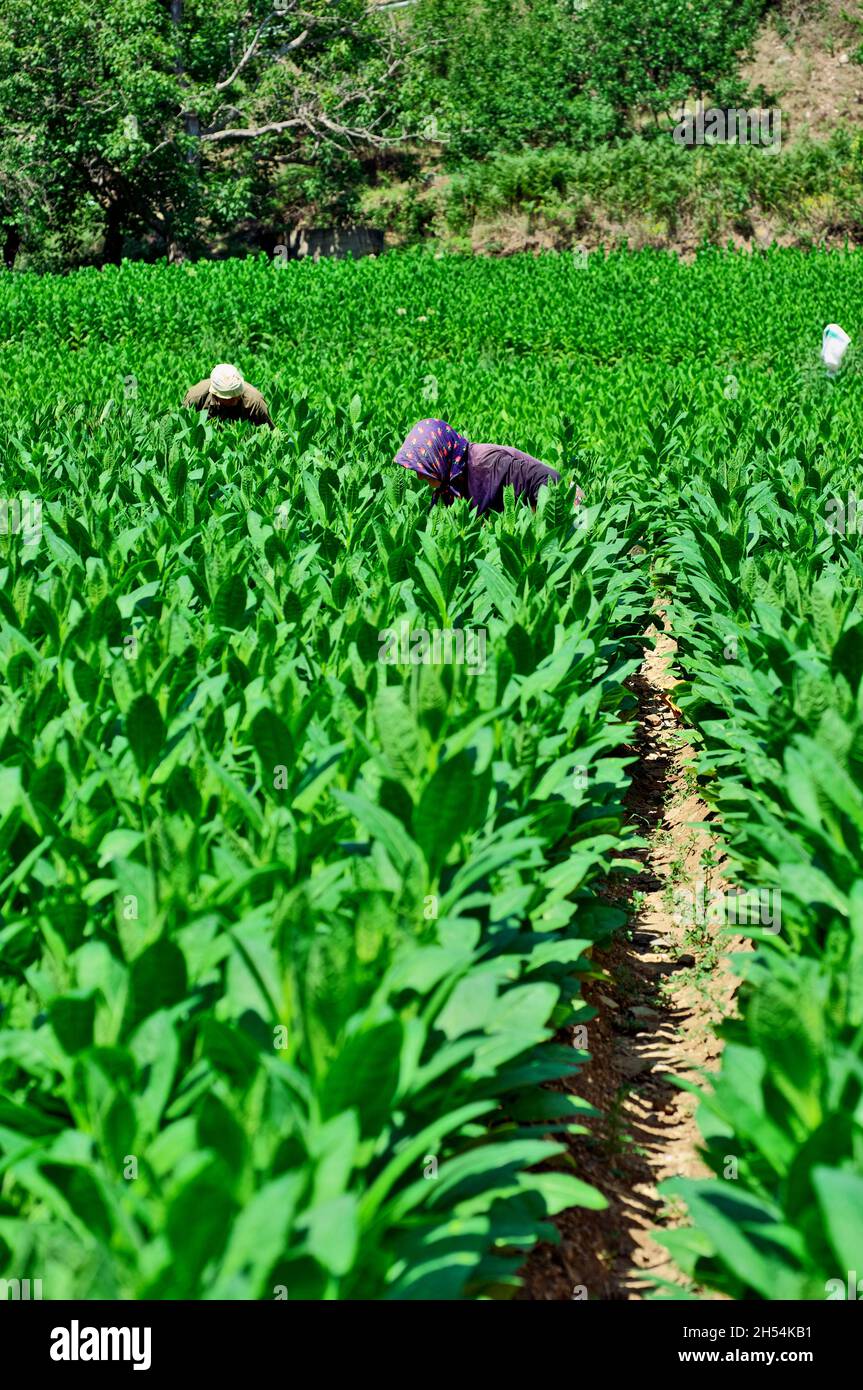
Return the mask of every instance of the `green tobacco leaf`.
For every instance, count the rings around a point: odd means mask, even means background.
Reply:
[[[179,1058],[179,1039],[177,1026],[169,1010],[159,1010],[148,1015],[130,1039],[129,1046],[133,1056],[141,1070],[144,1087],[136,1099],[136,1115],[142,1134],[155,1134],[164,1110],[168,1102]]]
[[[474,780],[470,757],[462,753],[439,766],[424,788],[414,815],[414,834],[425,855],[432,875],[436,874],[460,836],[469,832],[473,824]]]
[[[165,735],[165,728],[159,708],[152,696],[145,693],[135,697],[126,713],[126,729],[127,737],[140,772],[145,773],[150,770],[158,759],[164,745]]]
[[[294,757],[293,739],[285,723],[273,710],[265,708],[258,711],[253,720],[250,729],[252,742],[259,759],[262,782],[268,792],[279,800],[276,784],[279,769],[284,767],[286,775],[293,773]]]
[[[211,614],[214,627],[239,630],[244,624],[247,594],[245,580],[237,573],[230,575],[220,584],[212,603]]]
[[[342,802],[355,817],[358,823],[375,839],[379,840],[387,851],[396,869],[406,876],[410,870],[417,868],[419,853],[418,847],[397,819],[382,808],[354,794],[338,790],[334,794],[338,801]]]
[[[97,1177],[84,1164],[48,1161],[41,1164],[40,1172],[62,1197],[64,1202],[90,1236],[106,1241],[110,1238],[112,1226],[111,1211],[103,1185]]]
[[[235,1208],[231,1193],[229,1176],[223,1162],[202,1157],[193,1167],[190,1176],[179,1176],[177,1182],[178,1190],[168,1206],[165,1221],[165,1234],[173,1252],[169,1283],[175,1297],[191,1296],[198,1287],[198,1280],[205,1266],[220,1255],[225,1246]]]
[[[264,1185],[239,1213],[233,1225],[219,1268],[217,1280],[212,1291],[212,1298],[244,1297],[254,1299],[272,1296],[272,1291],[264,1286],[264,1281],[277,1260],[285,1253],[296,1210],[305,1186],[305,1175],[301,1173],[287,1173]]]
[[[794,1104],[809,1126],[814,1128],[821,1116],[820,1092],[825,1048],[823,1013],[811,989],[805,989],[805,975],[801,981],[802,988],[776,980],[765,980],[753,999],[750,1010],[751,1026],[760,1048],[767,1060],[772,1078]],[[814,981],[814,974],[808,971],[810,980]]]
[[[347,1109],[356,1109],[360,1119],[362,1135],[367,1136],[377,1133],[389,1114],[396,1097],[401,1066],[402,1027],[398,1020],[393,1019],[355,1035],[346,1041],[325,1077],[321,1093],[321,1108],[325,1117],[330,1118]]]
[[[65,789],[66,777],[64,769],[58,761],[52,760],[38,767],[33,775],[28,790],[32,801],[53,813],[59,809],[62,803]]]
[[[186,966],[182,952],[176,944],[166,939],[161,939],[145,950],[130,965],[130,996],[128,1026],[134,1028],[149,1016],[178,1003],[184,998],[186,990]]]
[[[310,1254],[334,1275],[342,1276],[351,1269],[358,1250],[359,1234],[357,1197],[352,1194],[344,1194],[323,1204],[312,1206],[304,1218],[307,1246]]]
[[[379,690],[375,703],[375,721],[377,733],[385,755],[396,776],[403,781],[412,782],[419,774],[423,758],[420,736],[412,714],[403,699],[399,688],[383,686]]]
[[[850,1171],[818,1166],[813,1170],[812,1179],[825,1228],[837,1259],[836,1275],[843,1276],[848,1271],[860,1269],[860,1252],[863,1247],[863,1175]]]
[[[517,596],[513,585],[509,582],[485,560],[477,557],[475,564],[483,585],[502,617],[506,619],[511,617],[517,605]]]
[[[570,1174],[554,1172],[525,1174],[521,1181],[521,1186],[528,1190],[538,1192],[543,1200],[549,1215],[555,1215],[564,1210],[575,1207],[601,1211],[608,1207],[608,1201],[599,1191],[582,1180]]]
[[[54,1000],[50,1007],[50,1021],[58,1040],[67,1054],[75,1054],[90,1046],[93,1041],[93,1032],[95,1017],[95,1000],[91,992],[79,991]]]
[[[799,1262],[787,1247],[790,1233],[781,1223],[774,1208],[729,1183],[714,1183],[684,1179],[672,1179],[663,1184],[661,1192],[684,1199],[695,1223],[709,1238],[718,1253],[734,1272],[743,1285],[765,1299],[796,1298],[800,1293],[802,1282]]]

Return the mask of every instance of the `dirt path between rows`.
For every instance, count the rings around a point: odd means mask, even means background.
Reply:
[[[666,632],[650,631],[658,639],[630,686],[638,699],[638,731],[627,811],[648,847],[628,856],[640,860],[641,872],[610,885],[609,898],[630,909],[630,925],[607,950],[594,952],[593,960],[608,978],[586,982],[582,994],[599,1012],[586,1028],[591,1061],[566,1087],[587,1099],[603,1114],[589,1122],[590,1133],[568,1141],[579,1174],[604,1193],[610,1205],[601,1213],[572,1208],[556,1219],[562,1242],[538,1246],[527,1262],[521,1300],[641,1299],[649,1289],[647,1279],[685,1283],[651,1232],[685,1224],[685,1211],[670,1208],[656,1189],[668,1176],[704,1176],[708,1171],[699,1158],[694,1096],[675,1087],[674,1078],[698,1080],[702,1071],[717,1068],[721,1047],[710,1026],[733,1011],[737,984],[729,965],[730,952],[747,948],[746,940],[727,936],[709,922],[711,894],[723,891],[721,847],[709,828],[692,826],[712,817],[696,790],[691,749],[669,694],[676,682],[669,666],[676,647]]]

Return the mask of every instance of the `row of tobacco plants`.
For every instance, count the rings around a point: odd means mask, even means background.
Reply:
[[[835,436],[828,387],[826,403],[795,421],[758,429],[742,443],[742,419],[730,421],[723,462],[714,466],[666,441],[663,481],[652,507],[658,572],[684,682],[674,694],[694,731],[701,784],[713,806],[729,855],[728,932],[749,937],[754,949],[734,958],[742,979],[737,1015],[720,1029],[725,1039],[720,1072],[701,1093],[699,1120],[710,1178],[669,1180],[666,1191],[686,1202],[692,1225],[660,1236],[692,1279],[735,1298],[788,1299],[855,1298],[863,1248],[863,687],[863,572],[854,489],[860,466],[843,461],[843,445]]]
[[[578,991],[591,949],[621,918],[595,896],[595,884],[628,843],[622,812],[630,699],[623,683],[639,662],[648,586],[630,550],[635,524],[627,494],[574,515],[569,490],[546,491],[536,514],[514,506],[484,525],[465,508],[434,509],[401,469],[366,466],[370,447],[360,401],[328,418],[314,417],[302,396],[281,411],[279,441],[176,416],[159,425],[129,403],[95,426],[74,413],[35,437],[7,431],[7,492],[42,501],[38,522],[0,536],[0,762],[0,1163],[0,1268],[7,1278],[42,1277],[45,1298],[456,1297],[514,1290],[523,1256],[561,1208],[604,1204],[573,1167],[564,1142],[590,1108],[551,1080],[574,1075],[587,1055],[549,1040],[562,1025],[590,1017]]]

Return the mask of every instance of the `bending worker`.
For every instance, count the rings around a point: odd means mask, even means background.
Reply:
[[[535,511],[539,487],[560,482],[560,473],[518,449],[491,444],[472,444],[441,419],[424,419],[413,427],[395,458],[395,462],[415,472],[427,481],[436,494],[433,504],[450,505],[457,498],[467,499],[480,513],[503,511],[503,488],[513,486],[516,498],[523,497]],[[583,500],[581,489],[576,487],[575,504]]]
[[[244,420],[256,426],[264,425],[274,428],[267,405],[261,393],[245,381],[237,368],[230,364],[220,364],[214,367],[210,377],[190,388],[183,401],[183,407],[206,410],[208,417],[217,421],[230,422]]]

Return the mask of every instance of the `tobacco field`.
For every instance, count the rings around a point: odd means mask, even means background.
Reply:
[[[273,264],[263,260],[0,276],[0,1220],[0,1278],[41,1277],[46,1299],[505,1299],[518,1294],[525,1257],[567,1208],[601,1213],[605,1199],[579,1170],[566,1139],[583,1133],[592,1109],[567,1083],[592,1064],[565,1029],[592,1022],[582,991],[597,947],[628,930],[627,914],[606,886],[630,871],[641,838],[626,811],[638,707],[632,688],[657,600],[677,643],[677,701],[737,887],[781,892],[781,930],[755,928],[721,1061],[697,1112],[709,1177],[668,1183],[688,1221],[662,1236],[683,1275],[679,1291],[763,1300],[824,1298],[825,1281],[863,1267],[863,567],[854,498],[863,465],[863,384],[854,347],[834,381],[817,362],[822,324],[836,318],[857,338],[863,257],[775,250],[750,256],[705,251],[689,266],[661,253],[470,260],[411,252],[358,262]],[[391,460],[411,424],[425,415],[443,416],[471,439],[515,444],[562,470],[562,486],[482,521],[465,506],[430,508],[428,491]],[[234,361],[268,399],[276,431],[220,427],[178,408],[185,390],[217,361]],[[422,664],[381,660],[382,631],[483,633],[482,660]]]

